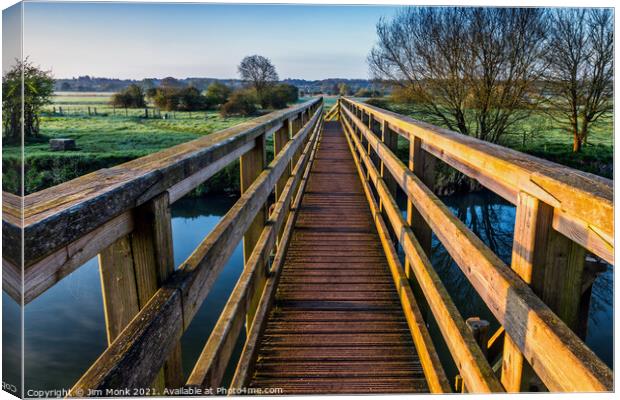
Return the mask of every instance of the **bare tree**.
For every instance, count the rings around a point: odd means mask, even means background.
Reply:
[[[417,103],[425,119],[453,130],[485,140],[496,142],[519,121],[527,117],[531,112],[534,97],[532,93],[544,67],[540,61],[544,48],[545,26],[544,11],[535,9],[483,8],[449,8],[417,7],[402,10],[392,21],[382,20],[377,25],[378,42],[369,55],[368,60],[371,72],[376,79],[389,82],[404,89]]]
[[[259,101],[261,104],[266,90],[270,88],[274,83],[278,81],[278,76],[275,67],[268,58],[258,55],[252,55],[244,58],[238,67],[239,73],[242,79],[250,83],[255,90]]]
[[[547,111],[557,122],[566,126],[573,136],[573,151],[578,152],[586,142],[590,128],[599,119],[609,116],[613,108],[612,98],[613,94],[613,18],[612,11],[608,9],[556,9],[551,15],[552,26],[549,39],[549,48],[546,59],[549,65],[546,82],[547,86],[548,104]]]

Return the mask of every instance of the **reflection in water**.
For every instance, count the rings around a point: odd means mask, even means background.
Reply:
[[[105,325],[97,260],[93,259],[25,307],[25,357],[26,387],[36,389],[56,389],[69,388],[106,348]],[[444,201],[457,216],[463,221],[506,263],[510,263],[515,210],[514,206],[487,192],[445,197]],[[210,197],[201,199],[182,199],[173,205],[172,220],[175,261],[177,266],[186,259],[237,199],[228,197]],[[204,345],[243,267],[242,245],[240,244],[215,283],[210,294],[182,339],[184,373],[188,376]],[[611,366],[613,354],[613,268],[609,268],[595,281],[588,324],[587,343],[602,360]],[[464,318],[475,316],[491,321],[493,330],[497,323],[461,271],[453,262],[441,244],[434,237],[432,262]],[[19,319],[19,308],[9,296],[3,294],[3,319]],[[449,375],[456,373],[447,350],[437,343],[443,361]],[[3,334],[6,352],[8,343],[19,341],[5,330]],[[441,334],[432,321],[429,328],[433,337],[441,341]],[[4,365],[6,377],[11,370],[16,371],[15,365]],[[233,360],[237,358],[241,347],[238,343]],[[399,201],[404,207],[404,198]]]
[[[26,387],[30,389],[57,389],[70,388],[76,381],[107,347],[101,290],[97,259],[93,258],[25,307],[25,363]],[[235,202],[235,198],[221,196],[201,199],[181,199],[172,206],[172,224],[175,262],[177,266],[185,260]],[[186,374],[195,362],[243,267],[242,248],[239,244],[214,286],[210,294],[182,339],[184,369]],[[10,306],[19,307],[7,296],[3,296],[3,312],[10,311]]]

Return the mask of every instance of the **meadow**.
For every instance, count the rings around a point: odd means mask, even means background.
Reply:
[[[31,193],[66,181],[96,170],[125,162],[232,126],[247,121],[251,117],[233,117],[223,118],[217,111],[160,113],[164,118],[153,118],[154,108],[149,108],[149,118],[144,118],[145,109],[115,109],[108,104],[111,93],[61,93],[54,96],[53,103],[46,107],[40,118],[40,137],[28,141],[24,148],[25,164],[25,192]],[[3,190],[15,192],[21,151],[18,145],[5,145],[3,151]],[[53,138],[67,138],[76,140],[77,151],[55,152],[49,149],[49,140]],[[236,179],[231,175],[230,180]]]
[[[498,144],[529,154],[571,167],[580,170],[613,179],[613,119],[611,115],[600,119],[591,129],[587,143],[578,154],[572,152],[572,136],[566,129],[559,126],[555,120],[545,113],[539,111],[533,113],[500,139]],[[409,116],[424,122],[424,116],[415,105],[394,103],[388,100],[382,100],[379,106],[394,112]],[[409,151],[406,149],[398,149],[402,151]]]
[[[50,187],[93,171],[122,163],[233,126],[253,117],[222,117],[217,111],[195,112],[158,112],[150,105],[145,119],[145,109],[115,109],[108,104],[112,93],[92,92],[57,92],[53,99],[53,104],[46,106],[40,122],[41,136],[27,142],[25,148],[25,192],[30,193]],[[558,127],[556,122],[542,113],[535,113],[521,123],[515,131],[504,136],[500,144],[584,171],[593,173],[613,179],[613,125],[611,117],[604,120],[592,129],[588,142],[581,153],[572,153],[572,139],[569,133]],[[21,148],[16,145],[5,145],[3,151],[3,190],[16,192],[20,165]],[[238,191],[238,165],[233,164],[198,189],[196,193]],[[383,98],[380,105],[389,110],[423,120],[424,118],[414,105],[397,104]],[[77,151],[55,152],[49,149],[50,138],[68,138],[76,140]],[[337,100],[337,96],[325,96],[325,109],[329,110]],[[402,140],[399,153],[408,154],[407,143]],[[271,152],[271,141],[267,140],[268,152]]]

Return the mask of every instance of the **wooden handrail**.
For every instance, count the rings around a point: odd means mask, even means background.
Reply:
[[[389,127],[410,141],[415,137],[421,139],[425,150],[465,174],[477,180],[483,185],[514,204],[517,204],[519,192],[525,192],[554,207],[553,228],[605,260],[613,264],[614,251],[613,184],[611,180],[563,166],[500,146],[464,135],[344,97],[341,103],[370,114],[376,121],[389,123]]]
[[[217,322],[187,382],[188,386],[219,388],[226,367],[229,362],[235,344],[243,326],[244,318],[248,311],[249,301],[257,291],[262,291],[263,287],[258,287],[256,277],[257,271],[265,262],[275,245],[277,234],[287,218],[294,218],[295,214],[289,215],[290,204],[296,192],[295,190],[307,166],[310,166],[310,159],[311,151],[316,142],[322,125],[320,120],[314,132],[289,178],[280,199],[275,203],[275,207],[250,257]]]
[[[417,240],[403,218],[394,199],[390,194],[383,180],[374,166],[359,138],[352,134],[353,129],[349,121],[345,118],[341,118],[356,149],[368,172],[369,178],[377,190],[385,209],[387,216],[412,267],[431,310],[435,316],[445,341],[469,389],[481,393],[502,392],[502,387],[466,325],[458,310],[427,257],[421,249]]]
[[[323,109],[318,102],[313,109],[314,115],[274,158],[270,164],[256,179],[204,240],[180,267],[170,277],[116,339],[71,389],[70,396],[77,396],[90,391],[88,389],[149,387],[182,333],[188,327],[199,308],[208,295],[213,284],[230,256],[291,161],[307,140],[311,132],[316,130]],[[300,158],[297,162],[306,162],[307,158]]]
[[[379,175],[374,165],[370,164],[367,175],[363,172],[362,163],[368,167],[367,153],[358,152],[361,148],[359,141],[351,136],[350,131],[345,130],[347,141],[353,156],[363,188],[371,210],[392,275],[411,334],[431,393],[451,393],[452,389],[440,360],[425,322],[423,318],[404,270],[382,214],[382,209],[389,208],[388,214],[394,215],[396,208],[395,203],[382,201],[378,205],[371,188],[371,183],[376,184],[380,193],[388,193],[385,183]],[[489,386],[497,385],[496,379],[489,377]],[[472,352],[479,356],[474,345]],[[487,364],[484,360],[479,357],[480,363]],[[486,364],[481,367],[486,370]],[[478,364],[473,367],[479,369]],[[384,199],[389,197],[379,196]],[[366,161],[361,160],[363,156]]]
[[[351,137],[356,140],[354,132],[359,133],[414,204],[426,222],[430,226],[511,338],[549,389],[559,391],[608,391],[613,389],[613,373],[549,308],[516,273],[507,266],[445,206],[349,108],[369,113],[372,118],[376,116],[389,124],[407,133],[412,139],[420,135],[437,147],[448,143],[446,151],[451,157],[462,159],[467,157],[455,154],[457,150],[469,153],[468,147],[457,147],[454,143],[462,145],[462,141],[451,132],[448,138],[441,138],[445,131],[405,124],[402,117],[395,118],[394,114],[384,115],[382,111],[346,99],[341,102],[341,120],[345,121]],[[424,252],[415,248],[415,242],[410,243],[407,225],[392,223],[406,253],[419,254],[410,261],[420,283],[417,271],[421,269],[420,261],[425,259]],[[590,180],[580,174],[578,178],[559,178],[561,167],[554,164],[540,161],[541,172],[554,171],[545,175],[539,172],[536,176],[544,176],[549,183],[554,176],[556,188],[560,179],[565,188],[571,181],[579,181],[583,183],[582,187],[572,191],[594,190],[585,184]],[[465,141],[471,144],[478,159],[498,160],[507,165],[510,160],[482,151],[490,149],[470,138]],[[588,212],[576,210],[573,202],[566,206],[560,203],[564,214],[587,216]],[[523,175],[523,158],[514,156],[515,164],[512,169]],[[605,196],[600,196],[593,201],[599,201],[598,210],[602,213],[606,208]],[[373,174],[371,160],[362,156],[369,172]],[[591,213],[589,222],[595,223],[598,213]],[[523,184],[522,190],[532,187],[525,182],[516,181]],[[381,201],[390,201],[386,191]],[[502,177],[501,180],[514,181],[514,177]],[[599,222],[597,226],[605,226],[610,224]],[[527,171],[530,176],[536,175],[534,171]],[[390,219],[398,221],[399,214]],[[472,391],[471,383],[465,385]],[[604,188],[603,181],[598,181]],[[375,186],[379,191],[381,185]]]
[[[298,212],[308,180],[312,165],[311,163],[315,156],[319,142],[317,139],[312,148],[310,155],[310,160],[304,172],[295,197],[292,201],[291,208],[291,213],[283,228],[267,281],[256,312],[255,318],[249,331],[233,377],[230,385],[230,389],[240,391],[247,386],[251,377],[250,374],[253,369],[257,354],[259,340],[266,326],[268,314],[271,310],[280,276],[286,255]],[[283,192],[281,197],[285,197],[285,192]]]
[[[250,121],[198,139],[116,166],[100,170],[53,187],[23,197],[23,211],[19,201],[3,201],[3,227],[4,243],[21,243],[21,229],[24,236],[24,303],[28,303],[115,241],[131,232],[134,227],[132,210],[163,192],[168,192],[171,204],[229,164],[255,147],[256,138],[281,128],[284,122],[295,119],[312,107],[316,107],[323,99],[317,98],[295,106],[259,117]],[[21,265],[20,245],[9,245],[3,248],[3,262],[7,267]],[[4,198],[10,200],[18,197],[3,193]],[[21,293],[20,285],[14,290],[18,297]]]

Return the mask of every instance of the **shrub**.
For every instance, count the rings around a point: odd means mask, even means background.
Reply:
[[[263,98],[264,108],[270,108],[279,109],[286,108],[288,104],[295,103],[299,98],[299,91],[297,87],[293,85],[287,84],[279,84],[270,88],[265,94]]]
[[[228,86],[222,83],[218,82],[214,82],[207,88],[206,95],[207,100],[210,105],[218,106],[223,104],[227,102],[232,91]]]
[[[256,97],[250,92],[246,90],[240,90],[233,92],[227,102],[223,104],[220,110],[221,115],[225,117],[229,115],[236,115],[247,116],[256,112]]]

